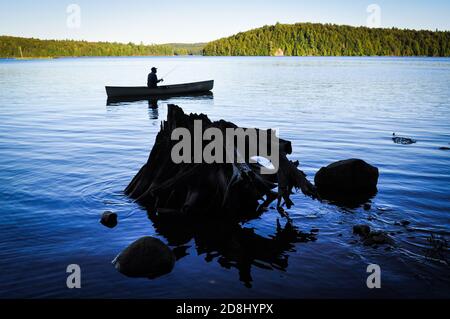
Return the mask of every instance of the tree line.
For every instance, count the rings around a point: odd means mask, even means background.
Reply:
[[[446,57],[450,56],[450,32],[446,31],[406,30],[394,28],[390,29],[345,26],[329,24],[299,23],[295,24],[278,24],[271,26],[266,26],[210,42],[203,48],[203,54],[211,56],[268,56],[280,54],[287,56],[439,56]]]
[[[72,57],[95,56],[161,56],[184,55],[198,55],[202,54],[203,44],[177,44],[149,45],[129,43],[127,44],[103,42],[94,42],[67,40],[42,40],[31,38],[26,38],[6,36],[0,36],[0,58],[21,58],[56,57]]]
[[[0,36],[0,58],[16,58],[86,56],[162,56],[185,55],[230,56],[269,56],[274,55],[297,56],[437,56],[450,57],[450,31],[405,30],[395,28],[387,29],[309,23],[285,24],[278,24],[270,26],[266,26],[210,42],[206,44],[201,43],[191,44],[174,43],[158,45],[147,45],[130,43],[126,44],[120,43],[78,41],[70,40],[41,40],[37,39],[6,36]]]

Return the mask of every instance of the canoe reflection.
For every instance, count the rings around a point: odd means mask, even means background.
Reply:
[[[128,104],[133,102],[148,101],[149,106],[156,107],[158,106],[158,101],[166,101],[175,98],[190,100],[194,99],[196,100],[201,99],[199,100],[208,99],[213,99],[213,92],[205,92],[203,93],[192,94],[186,95],[172,95],[154,96],[150,97],[146,96],[126,97],[107,98],[107,106],[113,105],[117,105]]]
[[[252,266],[260,269],[285,271],[288,266],[288,252],[295,251],[295,243],[304,243],[316,240],[316,235],[312,233],[304,233],[300,231],[291,222],[287,222],[283,228],[277,219],[276,231],[274,235],[266,237],[256,234],[253,229],[244,227],[236,223],[228,223],[221,220],[217,221],[184,220],[175,222],[153,216],[150,216],[155,228],[158,233],[166,238],[170,246],[175,246],[174,252],[179,260],[188,254],[188,244],[193,238],[198,255],[205,255],[205,261],[210,262],[215,259],[221,266],[228,269],[235,268],[239,271],[239,278],[246,287],[251,287],[252,279],[251,270]]]

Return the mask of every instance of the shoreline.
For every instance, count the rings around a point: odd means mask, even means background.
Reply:
[[[326,55],[290,56],[274,56],[262,55],[258,56],[254,55],[147,55],[143,56],[135,55],[129,55],[125,56],[62,56],[34,57],[0,57],[0,60],[15,60],[19,61],[36,60],[46,60],[67,59],[100,58],[155,58],[178,57],[212,57],[247,58],[439,58],[446,59],[450,58],[450,56],[394,56],[390,55],[380,56],[342,56]]]

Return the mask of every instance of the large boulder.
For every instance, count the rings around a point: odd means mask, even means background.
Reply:
[[[176,258],[171,249],[159,239],[147,236],[137,240],[130,245],[116,257],[113,261],[116,269],[123,274],[130,277],[140,277],[155,278],[171,272],[174,266]]]
[[[375,195],[377,191],[377,185],[379,174],[377,167],[372,166],[360,159],[349,159],[333,163],[326,167],[322,167],[315,175],[315,185],[319,193],[322,198],[344,203],[362,204]]]

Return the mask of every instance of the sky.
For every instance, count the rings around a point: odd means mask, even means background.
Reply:
[[[14,0],[0,0],[0,35],[8,35],[46,39],[75,39],[79,40],[145,43],[205,42],[266,25],[281,23],[312,22],[344,24],[356,26],[367,25],[367,18],[374,13],[366,12],[369,5],[376,4],[379,11],[378,25],[382,27],[392,27],[416,29],[443,30],[450,30],[450,0],[310,0],[306,1],[298,0],[229,0],[225,1],[209,0],[129,0],[125,1],[111,0]]]

